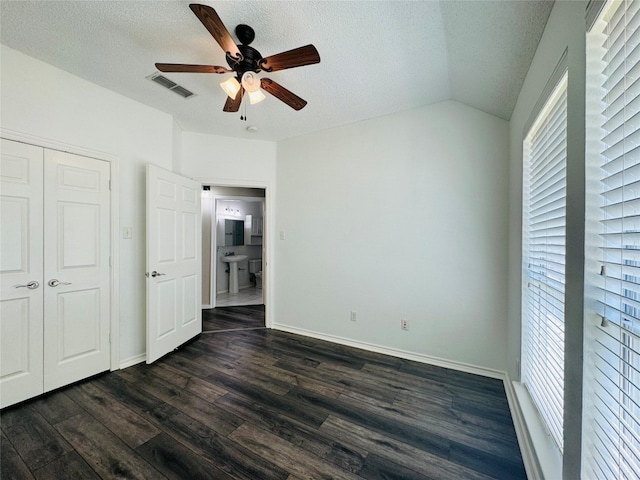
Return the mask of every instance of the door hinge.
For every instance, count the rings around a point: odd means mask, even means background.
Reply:
[[[109,189],[111,192],[112,188],[112,183],[111,179],[109,179],[108,184]]]
[[[109,266],[111,267],[113,266],[112,257],[113,256],[109,256]]]

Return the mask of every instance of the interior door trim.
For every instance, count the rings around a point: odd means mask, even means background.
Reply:
[[[111,186],[110,199],[110,234],[110,287],[111,291],[110,300],[110,371],[121,369],[120,359],[119,310],[119,199],[119,159],[117,155],[61,142],[51,139],[0,127],[0,138],[14,141],[48,149],[60,151],[105,161],[110,163]]]

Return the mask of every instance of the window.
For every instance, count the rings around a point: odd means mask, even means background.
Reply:
[[[587,37],[588,65],[588,110],[593,113],[588,116],[588,131],[598,144],[587,158],[589,163],[594,163],[599,192],[599,207],[593,216],[597,218],[597,235],[599,239],[601,268],[597,291],[600,322],[585,327],[587,344],[585,364],[586,370],[583,477],[587,478],[610,479],[636,479],[640,468],[640,176],[640,2],[608,2]]]
[[[566,182],[566,142],[567,76],[565,71],[547,99],[524,139],[523,202],[523,286],[522,379],[558,447],[562,451],[564,388],[564,324]]]

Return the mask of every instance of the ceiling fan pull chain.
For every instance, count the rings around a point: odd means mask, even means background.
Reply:
[[[242,120],[247,121],[247,116],[246,111],[247,107],[245,102],[242,106],[242,111],[243,111],[240,118],[242,122]]]

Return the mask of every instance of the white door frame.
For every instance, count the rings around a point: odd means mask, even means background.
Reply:
[[[60,142],[54,140],[25,133],[15,131],[0,127],[0,137],[5,139],[53,150],[61,151],[73,154],[92,158],[110,163],[111,186],[110,203],[110,230],[110,312],[110,370],[112,371],[120,369],[119,327],[119,202],[119,160],[116,155]]]
[[[270,235],[270,227],[274,225],[273,216],[275,201],[273,187],[271,182],[222,179],[198,177],[192,179],[199,182],[203,185],[208,185],[214,187],[257,188],[265,190],[264,205],[263,241],[266,245],[263,245],[263,297],[265,304],[265,326],[272,329],[273,323],[273,274],[272,263],[274,244]],[[212,244],[213,246],[215,230],[213,219],[216,213],[212,211]],[[212,294],[215,294],[215,282],[212,282]],[[211,195],[211,200],[213,203],[218,196]],[[215,252],[212,252],[212,270],[214,267],[214,260],[213,256]],[[215,300],[214,298],[211,305],[215,305]],[[215,202],[212,207],[215,208]]]

